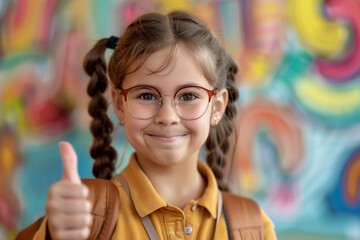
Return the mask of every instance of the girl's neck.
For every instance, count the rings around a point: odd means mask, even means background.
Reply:
[[[157,193],[161,196],[166,203],[170,204],[182,209],[192,200],[196,200],[201,197],[206,187],[206,182],[198,170],[197,162],[197,158],[193,160],[169,166],[162,166],[150,161],[138,161],[138,163],[149,179]]]

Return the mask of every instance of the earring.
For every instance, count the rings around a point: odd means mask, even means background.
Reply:
[[[216,121],[218,121],[220,118],[220,116],[215,116],[214,119]]]

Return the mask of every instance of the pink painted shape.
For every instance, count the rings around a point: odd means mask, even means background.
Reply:
[[[16,209],[19,207],[15,204],[18,202],[14,201],[16,202],[11,201],[16,199],[9,199],[5,196],[0,195],[0,223],[4,226],[9,229],[15,229],[18,216],[18,212]]]
[[[342,61],[316,60],[316,64],[319,71],[322,74],[326,77],[330,78],[329,80],[333,82],[340,83],[348,81],[356,76],[360,71],[360,6],[360,2],[357,0],[330,0],[326,2],[329,9],[329,14],[330,18],[337,19],[346,19],[352,27],[353,31],[353,38],[349,46],[347,58]]]
[[[39,34],[38,39],[38,43],[40,47],[44,45],[46,46],[48,42],[50,35],[49,37],[51,25],[53,18],[53,14],[55,9],[58,2],[58,0],[48,0],[46,3],[44,8],[43,11],[42,25]]]
[[[14,27],[21,25],[25,19],[28,9],[28,0],[19,0],[14,8],[14,13],[13,11],[14,17]]]
[[[124,5],[124,13],[123,11],[124,16],[123,19],[124,17],[124,22],[128,24],[132,22],[136,17],[137,9],[136,10],[136,5],[133,3],[126,3],[128,4]]]

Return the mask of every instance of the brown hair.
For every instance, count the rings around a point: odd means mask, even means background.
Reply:
[[[235,82],[235,75],[237,71],[237,67],[233,60],[224,50],[221,45],[204,23],[194,16],[184,11],[174,11],[166,15],[159,13],[148,13],[134,20],[127,28],[124,34],[117,41],[115,50],[109,62],[108,71],[110,79],[116,88],[121,88],[122,81],[126,75],[139,69],[148,57],[153,53],[167,47],[171,47],[169,58],[173,57],[177,44],[181,44],[189,49],[201,67],[210,84],[219,89],[227,88],[229,95],[229,101],[222,119],[216,127],[212,127],[205,145],[207,150],[207,162],[215,174],[220,189],[228,190],[227,184],[223,182],[223,169],[225,165],[225,155],[229,148],[228,138],[233,130],[233,119],[237,113],[234,103],[238,97],[238,93]],[[84,64],[85,71],[91,78],[87,89],[91,99],[88,110],[93,119],[90,127],[94,139],[91,147],[90,154],[95,160],[93,167],[93,173],[95,177],[100,178],[110,179],[114,170],[116,155],[115,149],[110,146],[111,142],[110,135],[113,129],[113,125],[106,113],[108,105],[105,99],[102,95],[107,88],[106,63],[104,57],[106,46],[108,39],[104,38],[98,41],[85,57]],[[157,72],[167,67],[166,62]]]

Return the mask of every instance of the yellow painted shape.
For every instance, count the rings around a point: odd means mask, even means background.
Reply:
[[[346,89],[338,89],[324,85],[317,81],[308,78],[306,79],[299,79],[295,84],[295,90],[298,96],[301,100],[304,103],[310,108],[314,109],[315,107],[318,112],[322,112],[330,114],[338,115],[343,113],[352,111],[360,106],[360,87],[356,88]]]
[[[0,164],[1,170],[0,183],[6,183],[6,181],[14,166],[16,162],[16,159],[14,151],[13,144],[15,144],[11,138],[7,138],[5,137],[0,143]]]
[[[27,5],[26,3],[27,8],[21,24],[15,26],[15,18],[19,16],[11,15],[12,19],[10,21],[8,32],[8,38],[6,38],[6,46],[5,50],[9,53],[22,52],[20,51],[29,50],[35,39],[41,30],[43,17],[44,15],[44,11],[45,5],[47,0],[31,0],[33,1],[28,0]]]
[[[325,0],[288,0],[288,15],[296,28],[300,36],[308,47],[316,53],[322,56],[327,57],[333,56],[341,53],[346,46],[346,38],[348,37],[346,27],[339,23],[328,21],[322,13]]]
[[[247,71],[246,76],[245,78],[251,83],[256,84],[260,84],[264,82],[265,78],[269,72],[271,63],[266,59],[263,57],[259,55],[253,55],[253,56],[250,61],[249,64],[250,67],[248,73]]]
[[[186,10],[190,11],[192,8],[192,6],[189,0],[170,0],[172,1],[166,0],[159,0],[160,5],[162,10],[166,13],[173,10]]]
[[[260,19],[264,17],[265,15],[265,17],[277,15],[282,15],[282,14],[283,7],[282,6],[283,2],[265,2],[261,1],[261,2],[256,3],[254,8],[253,9],[255,18],[260,18]]]
[[[69,14],[69,16],[71,20],[70,22],[74,25],[78,23],[87,24],[93,19],[90,19],[94,16],[90,15],[94,12],[91,8],[92,4],[87,3],[89,2],[81,1],[71,1],[70,3],[69,1],[67,8],[71,14]]]
[[[258,190],[259,190],[260,186],[260,176],[253,171],[245,170],[241,169],[239,170],[240,172],[238,177],[238,181],[239,189],[241,192],[249,193],[253,193]]]

